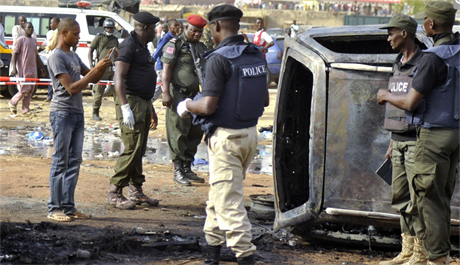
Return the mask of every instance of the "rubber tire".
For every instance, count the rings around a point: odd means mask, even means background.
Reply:
[[[12,96],[10,94],[7,86],[5,86],[5,89],[0,91],[0,95],[4,96],[6,98],[11,98]]]
[[[10,98],[14,96],[18,91],[18,90],[16,85],[8,85],[8,89],[7,89],[10,95]],[[36,93],[37,89],[37,85],[36,87],[35,85],[34,90],[32,94],[32,98]]]
[[[8,90],[11,98],[12,97],[18,92],[18,90],[16,85],[8,85]]]

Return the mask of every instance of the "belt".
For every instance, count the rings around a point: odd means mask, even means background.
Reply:
[[[187,96],[191,98],[195,97],[198,92],[196,91],[192,91],[189,89],[184,87],[174,86],[174,88],[179,90],[179,93]]]

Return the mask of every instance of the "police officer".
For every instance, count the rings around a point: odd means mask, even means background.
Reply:
[[[191,182],[204,183],[204,179],[197,176],[191,169],[191,164],[197,151],[197,147],[201,141],[203,133],[199,125],[193,125],[190,117],[181,118],[177,114],[176,109],[179,102],[187,98],[193,98],[199,91],[199,79],[196,72],[196,67],[193,58],[193,51],[204,70],[204,60],[202,56],[206,50],[206,46],[199,41],[203,32],[203,28],[207,23],[205,19],[198,15],[192,15],[187,18],[188,24],[184,33],[178,37],[172,39],[165,45],[161,59],[163,63],[163,74],[162,79],[163,99],[162,97],[163,106],[167,106],[166,115],[167,138],[170,151],[171,158],[174,164],[174,176],[173,180],[180,185],[190,186]],[[190,45],[196,50],[191,51]]]
[[[100,60],[105,57],[108,52],[113,48],[118,46],[118,38],[113,35],[115,28],[115,22],[111,19],[106,19],[103,23],[104,33],[98,33],[91,43],[89,48],[88,59],[90,63],[91,70],[95,64],[95,61],[93,57],[94,50],[96,50],[96,59]],[[92,120],[100,121],[102,120],[99,115],[99,110],[101,105],[102,99],[106,85],[95,85],[93,95],[94,102],[93,103],[93,111]],[[102,80],[113,80],[114,72],[112,67],[109,67],[103,75]],[[114,94],[113,92],[115,102],[115,91]]]
[[[458,59],[460,55],[459,33],[452,33],[456,10],[451,3],[443,1],[432,1],[427,4],[424,12],[417,15],[425,20],[423,24],[426,34],[434,39],[434,47],[423,51],[424,55],[421,60],[409,93],[404,95],[395,95],[384,90],[379,91],[378,100],[380,104],[389,102],[399,108],[405,109],[412,112],[407,113],[410,122],[417,125],[417,138],[415,152],[414,172],[415,176],[412,184],[415,191],[417,207],[420,220],[420,226],[415,228],[417,240],[420,240],[424,249],[415,249],[409,264],[448,264],[450,247],[450,231],[451,217],[450,204],[455,184],[456,166],[459,160],[459,73],[460,63]]]
[[[115,85],[115,90],[117,94],[116,110],[120,125],[122,141],[124,145],[124,151],[119,157],[114,169],[115,173],[110,180],[109,192],[106,199],[106,203],[120,209],[133,209],[138,204],[153,206],[157,206],[159,201],[148,197],[143,193],[142,186],[144,180],[142,159],[146,151],[149,129],[156,128],[158,120],[151,101],[154,93],[156,76],[155,69],[155,64],[147,47],[147,43],[151,42],[155,35],[155,25],[160,19],[147,12],[140,12],[134,15],[134,30],[120,45],[119,56],[116,60]],[[122,189],[129,185],[129,195],[127,200],[123,195]]]
[[[254,156],[257,145],[257,136],[256,125],[269,101],[268,91],[266,83],[267,67],[263,53],[253,44],[244,43],[244,36],[238,34],[239,26],[239,21],[243,14],[241,10],[231,5],[221,5],[214,8],[208,13],[208,17],[216,49],[207,56],[205,82],[202,93],[202,98],[193,101],[188,98],[178,104],[177,111],[182,116],[189,112],[202,116],[195,116],[193,120],[203,125],[208,143],[208,151],[210,162],[210,187],[206,210],[207,216],[204,227],[204,231],[207,243],[207,257],[204,264],[219,264],[219,259],[221,247],[224,243],[235,252],[239,264],[255,264],[253,253],[257,250],[252,241],[251,227],[244,204],[243,181],[246,170]]]
[[[402,264],[410,259],[413,255],[415,231],[414,228],[414,222],[418,221],[418,215],[415,200],[415,195],[411,184],[414,176],[413,171],[416,139],[415,126],[407,122],[404,110],[399,109],[387,102],[385,114],[384,129],[388,130],[391,134],[391,142],[385,157],[392,160],[392,207],[401,214],[400,221],[402,236],[402,250],[400,254],[393,259],[389,261],[380,262],[379,265],[383,265]],[[411,87],[412,79],[423,53],[415,43],[415,35],[417,27],[417,22],[409,16],[402,14],[396,14],[382,29],[387,29],[388,33],[388,40],[393,50],[398,50],[400,51],[393,64],[393,74],[389,81],[389,88],[390,92],[396,95],[403,95],[407,93]],[[420,241],[417,240],[417,247],[421,248]]]

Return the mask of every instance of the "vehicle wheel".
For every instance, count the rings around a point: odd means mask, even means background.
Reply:
[[[11,98],[12,97],[18,92],[18,90],[16,85],[8,85],[8,90]]]
[[[9,92],[8,87],[4,87],[6,88],[2,90],[1,89],[0,94],[6,98],[10,98],[12,97]]]
[[[8,89],[2,91],[2,95],[6,96],[4,97],[8,97],[10,98],[14,96],[18,91],[17,86],[15,85],[8,85]],[[34,92],[33,90],[32,96],[34,96],[35,95],[37,90],[37,86],[34,86]],[[4,94],[9,94],[9,96],[8,96]],[[9,92],[6,92],[7,91]]]

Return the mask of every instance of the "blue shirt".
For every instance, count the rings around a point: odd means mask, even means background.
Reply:
[[[169,30],[160,40],[158,44],[157,48],[153,56],[153,60],[157,62],[156,66],[156,70],[162,70],[163,68],[163,64],[160,60],[163,54],[163,48],[165,44],[169,42],[174,36]]]

